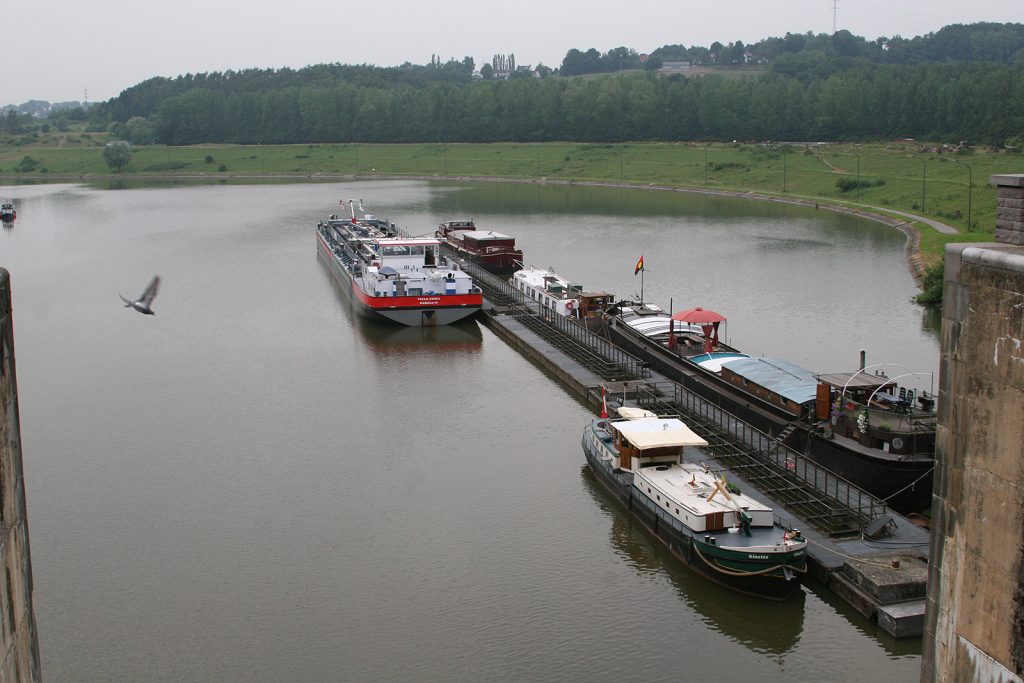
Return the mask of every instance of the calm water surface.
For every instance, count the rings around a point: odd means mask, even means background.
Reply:
[[[344,198],[356,198],[417,234],[429,232],[442,219],[473,217],[480,226],[516,235],[531,264],[552,267],[589,288],[638,295],[632,265],[645,255],[644,298],[678,308],[701,305],[727,314],[734,344],[823,371],[850,370],[865,347],[871,362],[890,361],[929,373],[937,366],[938,344],[930,323],[909,300],[916,290],[902,262],[902,235],[884,227],[826,213],[735,200],[586,188],[383,181],[358,183],[104,188],[64,185],[2,187],[18,206],[17,227],[0,235],[0,263],[12,273],[24,456],[43,673],[47,681],[619,680],[916,681],[920,642],[895,641],[814,586],[781,606],[736,596],[692,575],[630,519],[589,475],[578,442],[589,413],[548,377],[477,323],[429,331],[371,326],[356,320],[316,255],[313,226]],[[154,272],[163,277],[153,319],[123,309],[116,295],[138,296]]]

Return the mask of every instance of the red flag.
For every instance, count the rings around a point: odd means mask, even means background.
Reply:
[[[608,418],[607,404],[606,400],[605,387],[602,383],[601,387],[602,395],[602,407],[600,417],[605,419]]]
[[[642,254],[635,267],[634,276],[642,270],[644,270],[644,259]]]

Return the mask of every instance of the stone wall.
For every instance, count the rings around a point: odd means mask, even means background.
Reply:
[[[33,586],[22,462],[13,336],[9,274],[0,268],[0,568],[0,633],[2,637],[4,658],[0,666],[0,683],[41,680],[38,643],[32,598]]]
[[[1024,203],[1012,196],[1017,214],[1001,211],[1002,244],[947,245],[946,255],[936,472],[932,513],[931,559],[921,678],[922,683],[979,681],[1020,682],[1024,673],[1024,249],[1015,230],[1023,226]],[[993,177],[1000,186],[1001,208],[1004,187],[1019,194],[1023,176]]]

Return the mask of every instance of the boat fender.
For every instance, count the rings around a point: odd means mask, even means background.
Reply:
[[[565,308],[570,311],[574,309],[574,305],[575,307],[574,301],[570,300],[565,303]]]

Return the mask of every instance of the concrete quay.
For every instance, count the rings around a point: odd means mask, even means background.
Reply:
[[[703,456],[707,464],[727,472],[730,481],[738,483],[744,491],[773,506],[781,524],[800,529],[808,541],[808,563],[810,576],[867,618],[874,620],[883,631],[897,638],[920,636],[924,628],[926,580],[928,570],[929,532],[889,509],[884,515],[892,520],[872,539],[862,533],[852,537],[832,537],[816,530],[810,521],[786,510],[782,504],[708,454]],[[609,381],[564,351],[564,345],[553,343],[524,322],[521,307],[518,315],[509,314],[516,308],[485,298],[482,322],[498,336],[555,379],[596,413],[600,408],[602,384],[606,387],[608,400],[615,403],[630,402],[639,390],[649,389],[671,380],[654,372],[641,379]]]

